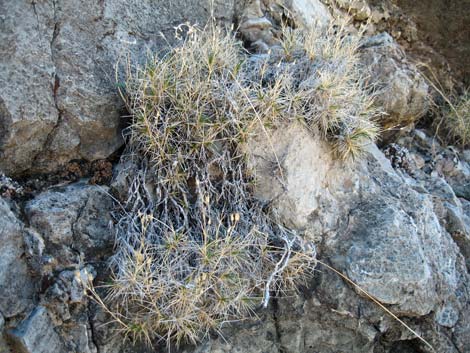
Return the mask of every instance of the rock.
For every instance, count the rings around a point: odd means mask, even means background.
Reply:
[[[461,153],[452,147],[444,147],[435,142],[422,131],[415,131],[412,135],[399,138],[399,143],[412,150],[411,154],[423,161],[420,170],[416,170],[412,177],[424,187],[422,192],[431,195],[433,202],[433,209],[438,218],[441,225],[450,235],[459,248],[467,263],[467,268],[470,264],[470,214],[468,210],[469,202],[464,198],[466,185],[470,182],[470,167],[467,161],[463,158]]]
[[[407,60],[406,56],[403,51],[388,33],[385,32],[380,34],[366,39],[363,43],[360,50],[361,54],[361,62],[367,73],[371,78],[371,83],[377,91],[377,102],[384,110],[387,115],[382,118],[381,122],[385,128],[398,127],[405,126],[414,122],[426,112],[428,108],[428,85],[415,66]]]
[[[170,42],[174,39],[174,27],[185,22],[204,24],[211,13],[210,6],[214,2],[214,17],[232,21],[234,5],[231,1],[189,1],[177,0],[170,3],[147,0],[131,3],[121,0],[101,2],[91,1],[32,1],[0,2],[0,55],[2,59],[0,67],[0,168],[8,175],[55,171],[61,165],[73,159],[93,160],[106,158],[122,145],[120,109],[122,105],[116,88],[115,65],[125,57],[127,52],[132,53],[132,62],[146,60],[145,50],[165,46],[166,42],[159,34],[164,34]]]
[[[250,166],[260,181],[255,191],[255,196],[264,202],[268,203],[274,200],[275,208],[285,223],[294,228],[301,229],[307,226],[311,214],[318,209],[318,196],[327,186],[328,173],[334,163],[328,154],[328,147],[318,139],[313,139],[309,133],[295,124],[278,129],[268,139],[277,143],[266,143],[267,137],[263,133],[249,143],[248,149],[251,157]],[[323,167],[318,168],[319,164]]]
[[[239,31],[243,39],[251,48],[254,52],[263,53],[267,52],[271,46],[275,44],[277,41],[274,36],[273,24],[265,16],[261,8],[261,0],[256,0],[248,3],[240,12],[238,22],[239,20]]]
[[[74,352],[87,353],[99,353],[93,341],[92,332],[90,328],[85,324],[81,323],[74,326],[69,332],[70,336],[68,336],[74,339],[68,342]]]
[[[24,190],[22,186],[21,186],[15,181],[10,178],[5,176],[4,174],[0,172],[0,197],[4,198],[5,199],[10,199],[17,196],[23,196],[24,192]]]
[[[60,338],[54,329],[51,321],[48,315],[46,308],[40,306],[35,308],[28,318],[23,321],[16,329],[9,331],[9,338],[15,352],[22,353],[48,353],[52,352],[57,353],[65,353],[64,345]]]
[[[396,314],[409,317],[424,317],[435,311],[435,322],[444,327],[457,326],[467,333],[468,325],[456,319],[466,312],[466,303],[470,297],[465,284],[469,277],[460,249],[445,227],[445,207],[441,213],[437,201],[458,207],[459,202],[449,185],[443,180],[432,178],[432,183],[426,182],[424,188],[411,187],[411,177],[395,170],[376,145],[370,145],[368,157],[362,162],[351,165],[334,162],[328,145],[319,142],[318,138],[295,124],[274,132],[270,143],[265,136],[252,142],[247,149],[251,152],[250,165],[257,177],[256,192],[259,198],[270,205],[275,213],[289,226],[305,232],[306,236],[321,235],[318,248],[320,258],[330,259],[332,265],[381,302],[389,305]],[[347,340],[348,334],[342,331],[340,336],[332,335],[329,342],[333,347],[354,346]],[[429,336],[436,340],[436,347],[449,347],[451,343],[434,328],[427,331]],[[323,289],[315,287],[312,296],[319,290],[336,302],[342,298],[337,288]],[[321,345],[328,333],[324,332],[312,338],[312,346]],[[368,314],[361,314],[368,323],[377,319],[373,310]],[[364,331],[364,341],[361,346],[375,339]],[[288,334],[286,340],[294,344],[303,338],[293,338]],[[323,319],[324,325],[331,325],[332,316]],[[305,351],[296,345],[291,351]],[[354,313],[353,304],[346,312]],[[309,315],[307,310],[297,316]],[[350,323],[358,326],[357,318]],[[353,300],[346,296],[342,301]],[[326,315],[323,307],[321,314]],[[320,325],[316,322],[308,325]],[[391,328],[384,328],[387,333]]]
[[[31,167],[35,157],[42,149],[59,118],[59,112],[55,105],[54,88],[54,67],[51,50],[51,45],[54,35],[54,27],[52,20],[54,8],[51,2],[43,3],[35,10],[35,5],[25,1],[6,2],[2,1],[0,5],[0,12],[2,16],[0,35],[0,54],[3,59],[0,65],[0,84],[2,88],[0,95],[0,167],[8,174],[15,172],[21,172]],[[37,18],[34,11],[38,12]]]
[[[390,161],[392,165],[395,169],[399,168],[403,169],[409,173],[413,173],[412,172],[414,168],[413,161],[407,149],[397,144],[393,143],[386,147],[383,151],[385,155]]]
[[[11,351],[5,338],[4,331],[4,326],[5,322],[2,314],[0,312],[0,353],[11,353]]]
[[[331,15],[327,7],[323,3],[318,0],[285,0],[283,1],[278,1],[284,8],[289,9],[290,13],[294,20],[297,26],[303,26],[307,27],[316,25],[319,26],[327,26],[332,19]]]
[[[447,327],[454,327],[457,322],[459,317],[459,313],[456,309],[449,305],[442,307],[436,314],[436,321],[439,325]]]
[[[366,0],[337,0],[337,5],[342,8],[348,11],[352,15],[354,19],[360,21],[368,19],[371,16],[372,12]]]
[[[92,282],[96,275],[96,271],[90,264],[85,267],[79,268],[75,270],[67,270],[63,271],[55,278],[55,282],[45,291],[41,298],[42,305],[48,308],[53,321],[58,325],[64,322],[70,321],[76,313],[78,308],[85,310],[88,303],[87,289]]]
[[[238,11],[239,32],[246,43],[254,53],[266,53],[276,45],[280,36],[278,28],[285,22],[287,18],[293,21],[297,27],[323,26],[327,26],[332,19],[331,15],[327,7],[323,3],[318,0],[269,0],[265,1],[255,0],[248,3]]]
[[[383,303],[398,305],[400,311],[413,315],[424,315],[429,313],[438,302],[431,266],[428,261],[427,255],[422,249],[423,243],[415,222],[405,211],[398,208],[387,199],[378,196],[371,201],[366,201],[365,205],[358,211],[353,212],[349,221],[351,229],[351,234],[347,236],[345,247],[346,256],[344,265],[347,270],[348,277]],[[438,227],[438,223],[436,219],[432,229]]]
[[[247,325],[242,328],[236,329],[236,334],[231,336],[229,340],[216,339],[207,341],[197,347],[183,350],[182,353],[227,353],[231,352],[235,353],[252,353],[267,352],[278,353],[282,352],[276,340],[276,330],[272,318],[265,318],[263,322]]]
[[[28,266],[24,257],[23,229],[23,225],[17,218],[10,208],[7,202],[0,198],[0,297],[0,313],[7,318],[18,315],[31,308],[35,289],[34,282],[29,273]]]
[[[29,263],[32,268],[36,274],[41,274],[43,271],[43,266],[47,260],[43,257],[45,248],[44,240],[40,234],[33,229],[27,228],[25,231],[25,235],[24,239],[26,252],[29,259]],[[49,271],[45,272],[50,272],[50,268]]]
[[[29,221],[30,226],[36,230],[44,240],[46,252],[51,255],[64,267],[81,262],[77,258],[77,252],[85,259],[92,258],[97,259],[99,252],[104,250],[112,244],[113,235],[108,225],[111,220],[110,213],[113,207],[112,199],[107,193],[108,187],[88,185],[83,182],[79,182],[65,187],[58,187],[42,193],[26,204],[25,213]]]

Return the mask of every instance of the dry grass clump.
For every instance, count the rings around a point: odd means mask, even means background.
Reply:
[[[315,247],[295,232],[284,227],[266,205],[253,197],[254,177],[247,170],[243,143],[253,135],[263,133],[269,140],[269,130],[292,119],[303,121],[312,131],[320,131],[323,137],[333,142],[338,155],[343,158],[356,157],[362,152],[364,144],[374,138],[376,130],[371,120],[371,102],[356,71],[355,52],[358,42],[350,38],[338,28],[321,35],[315,30],[307,33],[285,30],[284,39],[276,52],[269,56],[248,56],[233,35],[215,26],[209,26],[203,30],[187,27],[187,33],[177,46],[163,57],[156,56],[147,66],[128,73],[125,96],[134,120],[129,132],[129,150],[143,166],[134,178],[117,225],[116,252],[112,259],[113,276],[104,300],[97,298],[128,335],[153,341],[157,337],[178,342],[189,340],[195,342],[212,330],[218,331],[226,323],[251,317],[258,306],[267,306],[272,292],[280,294],[291,291],[312,272],[316,264]]]
[[[447,134],[447,140],[452,143],[465,148],[470,146],[470,90],[467,90],[461,95],[449,101],[443,113],[443,120],[442,120],[444,129]]]

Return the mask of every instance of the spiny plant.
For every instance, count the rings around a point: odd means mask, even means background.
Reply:
[[[211,330],[218,331],[229,322],[254,316],[256,307],[268,305],[271,293],[288,294],[311,275],[316,264],[315,246],[296,232],[285,227],[267,205],[253,196],[256,179],[247,167],[247,153],[243,147],[250,138],[262,132],[269,140],[269,131],[292,120],[300,121],[312,131],[333,142],[338,155],[344,159],[359,156],[365,143],[373,139],[376,131],[369,97],[365,91],[354,60],[357,43],[339,29],[334,32],[292,32],[285,28],[282,44],[267,57],[248,56],[233,34],[212,24],[201,30],[188,26],[178,45],[162,57],[157,56],[143,67],[128,71],[125,98],[134,120],[128,132],[128,151],[142,167],[135,173],[116,226],[116,251],[111,260],[112,281],[103,287],[106,293],[104,300],[92,290],[95,298],[119,324],[126,335],[152,342],[157,338],[178,343],[185,341],[197,342]]]
[[[435,130],[435,137],[440,137],[442,142],[448,144],[453,144],[465,148],[470,146],[470,88],[463,89],[459,95],[456,90],[445,88],[440,81],[433,69],[428,64],[420,63],[419,66],[422,70],[421,74],[433,89],[435,93],[428,96],[432,107],[431,111],[434,118],[433,127]]]
[[[470,147],[470,90],[466,90],[459,96],[450,99],[443,110],[443,124],[444,130],[447,134],[446,138],[448,142],[453,143],[461,147]]]
[[[356,159],[364,154],[366,145],[375,140],[379,132],[375,119],[382,113],[374,104],[374,93],[367,83],[367,77],[364,76],[359,63],[358,50],[361,44],[362,34],[361,30],[355,35],[348,32],[349,19],[339,18],[328,27],[311,27],[304,30],[294,29],[287,27],[282,28],[282,50],[279,56],[272,55],[270,59],[272,76],[279,77],[280,71],[287,71],[287,76],[294,80],[290,89],[291,100],[296,104],[296,114],[313,132],[319,132],[321,136],[330,142],[336,156],[343,160]]]

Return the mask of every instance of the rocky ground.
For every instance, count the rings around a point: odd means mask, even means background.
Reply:
[[[121,75],[120,66],[115,70],[116,62],[124,63],[128,52],[132,61],[145,61],[145,51],[164,47],[163,35],[171,41],[174,27],[183,22],[204,23],[211,14],[210,2],[190,1],[122,1],[0,0],[0,242],[0,352],[55,353],[155,352],[167,350],[163,342],[151,348],[139,342],[125,342],[106,314],[88,297],[85,284],[94,278],[97,284],[107,281],[107,260],[112,253],[114,237],[112,212],[119,208],[118,200],[127,190],[133,163],[119,161],[123,143],[120,131],[127,123],[117,89]],[[350,7],[356,25],[369,20],[369,35],[360,49],[363,65],[379,91],[378,102],[387,115],[380,121],[385,130],[380,146],[370,145],[367,158],[355,164],[339,162],[331,157],[330,147],[295,124],[280,130],[273,135],[274,149],[264,140],[250,141],[251,163],[258,171],[257,197],[274,206],[285,224],[315,241],[319,260],[341,272],[383,304],[439,352],[465,353],[470,350],[470,151],[442,144],[429,124],[416,122],[429,111],[430,84],[417,68],[416,59],[425,59],[446,86],[457,86],[468,79],[468,63],[454,52],[468,53],[468,38],[454,35],[468,20],[468,1],[455,1],[447,14],[442,1],[433,1],[428,10],[433,22],[441,24],[451,16],[453,25],[437,34],[423,24],[423,13],[409,1],[373,1],[336,1],[340,8]],[[431,348],[356,288],[321,263],[312,281],[300,289],[298,296],[274,299],[268,309],[259,311],[259,320],[228,325],[221,336],[208,337],[198,346],[179,347],[180,352],[308,353],[359,352],[432,352]],[[329,1],[214,1],[213,14],[221,22],[236,23],[247,46],[257,55],[275,45],[279,20],[288,18],[299,26],[316,20],[326,24],[330,19]],[[285,177],[281,184],[270,165],[277,154]],[[448,43],[449,36],[457,43],[453,46]]]

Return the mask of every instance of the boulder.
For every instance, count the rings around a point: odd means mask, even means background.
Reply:
[[[369,145],[369,155],[362,161],[352,164],[335,161],[329,146],[301,126],[293,124],[274,132],[271,138],[263,136],[253,141],[248,148],[251,153],[249,163],[257,178],[255,192],[258,198],[271,206],[274,212],[290,227],[296,229],[317,242],[320,261],[329,261],[334,268],[346,275],[362,289],[354,288],[359,296],[363,290],[390,307],[395,314],[405,317],[421,317],[423,325],[430,313],[439,327],[449,327],[462,332],[455,341],[463,340],[470,328],[464,319],[467,315],[469,295],[465,284],[469,277],[463,255],[464,249],[449,233],[451,227],[445,227],[445,214],[441,214],[436,199],[443,203],[460,204],[450,187],[422,187],[404,171],[399,170],[400,164],[395,167],[374,144]],[[356,295],[348,291],[348,295],[341,299],[344,288],[324,285],[314,287],[311,294],[323,302],[321,295],[328,297],[336,304],[353,299]],[[312,346],[329,342],[333,347],[353,346],[346,332],[328,337],[326,331],[312,339]],[[354,303],[349,307],[342,309],[335,308],[335,313],[345,311],[344,315],[354,318],[350,325],[364,325],[375,321],[381,309],[376,307],[361,315],[366,322],[359,324],[361,318],[354,315]],[[428,338],[433,339],[436,347],[449,347],[448,339],[437,333],[440,329],[436,327],[428,330]],[[320,325],[317,330],[326,330],[325,326],[331,325],[335,314],[329,314],[319,323],[313,319],[307,326]],[[373,341],[375,328],[363,332],[363,346]],[[396,330],[395,323],[388,323],[382,331]],[[288,352],[309,351],[297,346]],[[345,330],[347,320],[340,324],[340,330]],[[464,226],[460,223],[454,220],[452,227]],[[310,313],[306,310],[299,315],[303,318]],[[292,320],[286,320],[288,326],[293,326]],[[306,336],[301,336],[298,341],[303,343]],[[320,315],[326,315],[324,306]],[[460,205],[458,216],[463,212]]]
[[[411,124],[421,117],[428,110],[428,84],[415,65],[408,60],[404,52],[388,33],[385,32],[368,38],[364,40],[360,49],[360,59],[366,74],[370,77],[370,82],[371,86],[377,93],[377,103],[386,114],[382,118],[381,122],[385,129],[392,128],[396,129]]]
[[[273,209],[287,225],[311,235],[326,237],[324,251],[332,256],[333,262],[360,286],[384,303],[396,305],[396,310],[403,313],[422,316],[432,311],[441,300],[447,300],[456,288],[460,261],[458,248],[448,233],[440,225],[438,218],[434,212],[432,200],[426,195],[418,193],[405,184],[375,145],[370,145],[370,154],[366,162],[348,166],[335,161],[328,146],[299,125],[292,125],[275,132],[271,139],[275,144],[261,141],[268,139],[262,136],[251,146],[252,160],[258,181],[256,191],[259,198],[272,204]]]

